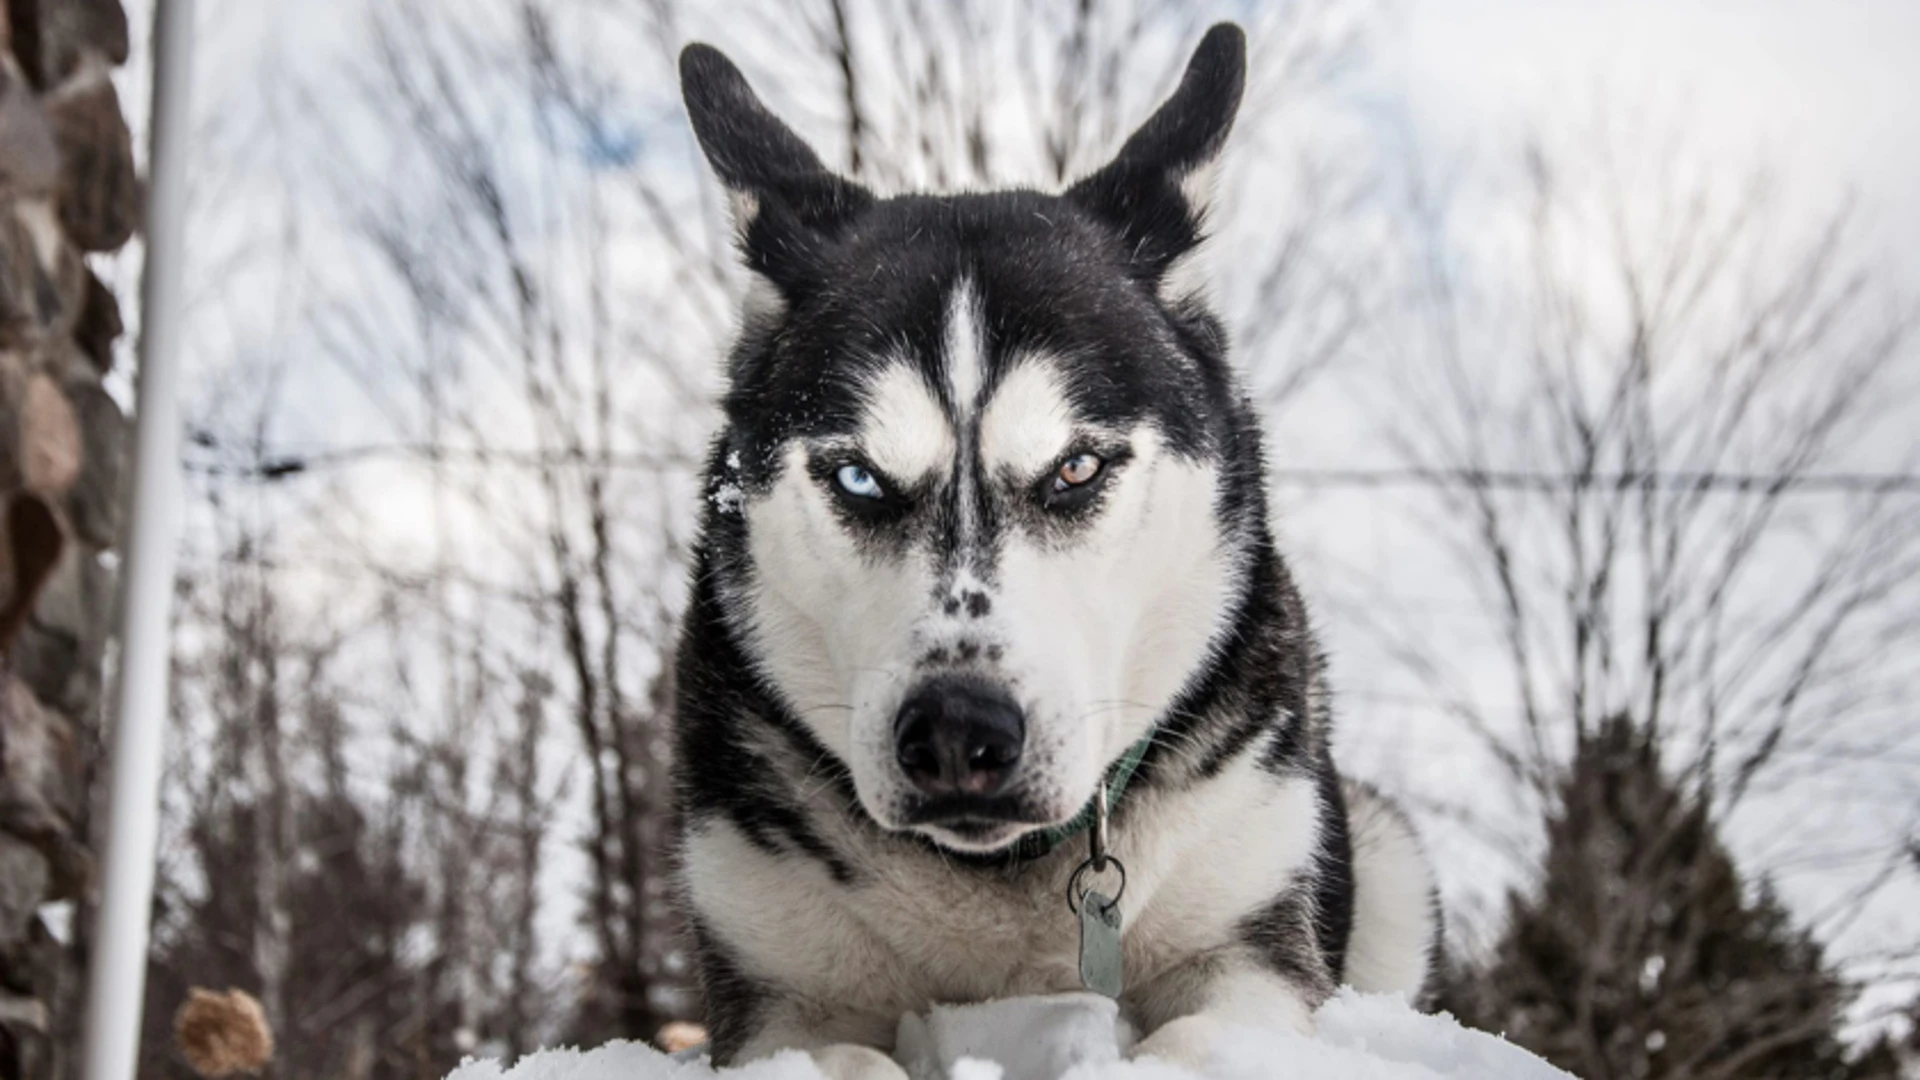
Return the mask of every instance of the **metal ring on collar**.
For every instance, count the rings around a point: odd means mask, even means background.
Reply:
[[[1106,867],[1096,867],[1094,858],[1089,858],[1081,863],[1074,871],[1070,877],[1067,888],[1067,897],[1070,909],[1076,916],[1079,912],[1079,904],[1086,893],[1078,888],[1082,876],[1090,870],[1097,874],[1105,871]],[[1114,896],[1108,901],[1108,907],[1116,906],[1124,895],[1127,883],[1127,874],[1124,865],[1118,858],[1109,855],[1103,857],[1103,861],[1119,873],[1120,879],[1119,887]]]

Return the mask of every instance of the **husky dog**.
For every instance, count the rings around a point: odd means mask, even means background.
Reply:
[[[837,174],[765,107],[722,53],[695,43],[681,54],[683,93],[698,142],[729,195],[750,287],[707,477],[707,504],[677,671],[676,764],[679,894],[696,940],[715,1062],[738,1063],[797,1047],[837,1077],[901,1076],[886,1051],[902,1014],[945,1003],[1080,990],[1081,923],[1068,897],[1074,871],[1119,897],[1122,1014],[1143,1037],[1132,1053],[1197,1062],[1224,1024],[1309,1030],[1313,1010],[1339,984],[1416,995],[1427,977],[1437,932],[1430,871],[1405,822],[1374,794],[1341,781],[1331,760],[1322,655],[1267,520],[1260,429],[1189,265],[1203,238],[1210,176],[1242,97],[1246,48],[1239,28],[1221,24],[1205,35],[1173,96],[1097,171],[1057,194],[1030,190],[882,197]]]

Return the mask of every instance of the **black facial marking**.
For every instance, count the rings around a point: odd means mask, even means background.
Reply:
[[[971,282],[987,323],[981,340],[987,401],[1012,362],[1024,356],[1055,365],[1075,416],[1091,430],[1124,431],[1144,422],[1156,427],[1171,451],[1190,457],[1213,456],[1239,393],[1217,333],[1201,332],[1192,313],[1169,307],[1131,277],[1122,237],[1059,198],[1029,191],[943,197],[905,196],[877,202],[856,216],[854,227],[821,245],[817,285],[770,324],[743,336],[733,352],[725,410],[734,445],[743,446],[742,479],[750,485],[769,481],[780,447],[796,439],[853,441],[864,419],[868,389],[890,364],[915,366],[932,393],[947,383],[941,338],[945,306],[962,277]],[[991,535],[1008,499],[993,477],[963,485],[946,476],[938,510],[953,522],[963,518],[957,499],[970,495],[969,514],[983,535]],[[1097,484],[1111,483],[1115,464],[1109,459]],[[1050,226],[1031,216],[1044,207]]]
[[[836,882],[851,883],[857,879],[852,862],[825,840],[780,782],[783,768],[796,787],[801,781],[854,799],[851,777],[844,764],[831,756],[764,686],[733,634],[714,583],[718,554],[707,550],[696,565],[708,567],[693,595],[680,648],[700,651],[705,661],[679,665],[677,687],[679,695],[674,734],[676,762],[698,760],[700,768],[675,770],[675,795],[685,827],[716,816],[729,820],[754,845],[771,855],[801,857],[819,862]],[[755,718],[748,731],[736,723],[742,715]],[[761,784],[740,784],[741,776],[759,776]]]
[[[985,593],[978,591],[969,591],[966,595],[966,609],[969,617],[977,619],[989,614],[992,606],[990,598]]]
[[[776,803],[745,808],[733,817],[751,843],[771,855],[799,854],[811,857],[824,865],[834,881],[845,885],[855,880],[853,869],[830,847],[820,838],[797,808]]]

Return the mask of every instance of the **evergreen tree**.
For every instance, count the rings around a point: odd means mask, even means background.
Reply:
[[[1507,927],[1484,971],[1451,971],[1441,1002],[1467,1022],[1504,1035],[1586,1080],[1896,1077],[1889,1055],[1870,1054],[1851,1062],[1836,1032],[1854,991],[1826,962],[1821,945],[1799,928],[1766,886],[1748,890],[1716,830],[1710,799],[1662,772],[1655,735],[1625,717],[1615,717],[1582,739],[1559,787],[1557,809],[1549,820],[1544,871],[1536,890],[1510,895]]]

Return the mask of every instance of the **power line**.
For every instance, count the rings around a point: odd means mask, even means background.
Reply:
[[[381,458],[403,458],[429,463],[536,469],[589,465],[656,472],[694,464],[694,458],[671,453],[528,450],[507,450],[488,448],[436,447],[425,444],[392,443],[330,448],[311,451],[281,450],[257,453],[251,460],[236,462],[185,459],[182,466],[191,473],[265,482],[274,482],[325,469],[349,467]],[[195,445],[217,449],[218,444],[203,434],[194,437]]]
[[[1530,491],[1544,493],[1571,491],[1617,492],[1650,489],[1664,491],[1716,491],[1755,494],[1820,493],[1920,493],[1920,473],[1822,473],[1814,474],[1683,471],[1563,472],[1526,470],[1386,468],[1378,469],[1281,469],[1269,469],[1269,478],[1278,485],[1306,488],[1363,488],[1414,487]]]
[[[1765,473],[1676,470],[1587,472],[1528,470],[1405,467],[1356,469],[1270,468],[1267,476],[1274,486],[1304,489],[1362,489],[1409,488],[1516,491],[1533,493],[1657,491],[1676,492],[1717,492],[1760,495],[1807,494],[1920,494],[1920,473]],[[417,444],[392,443],[260,454],[246,463],[186,460],[184,467],[193,473],[270,483],[329,468],[347,467],[380,458],[407,458],[430,463],[537,469],[589,466],[656,472],[693,466],[694,458],[675,453],[566,451],[441,447]],[[202,433],[194,444],[214,449],[218,444]]]

